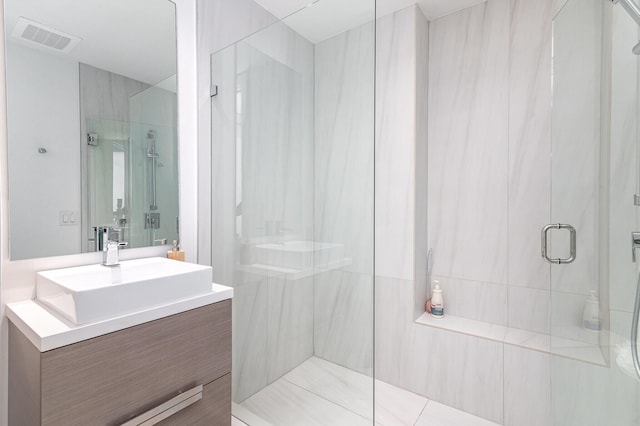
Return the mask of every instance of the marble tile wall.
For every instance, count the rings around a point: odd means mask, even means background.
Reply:
[[[320,242],[345,244],[345,257],[352,259],[352,265],[345,269],[358,274],[373,275],[373,228],[374,206],[373,202],[374,168],[374,24],[370,23],[315,44],[315,125],[314,156],[314,213],[315,217],[314,240]]]
[[[314,276],[315,289],[313,297],[314,329],[314,355],[364,374],[372,375],[373,369],[373,342],[374,338],[373,321],[373,284],[371,275],[359,274],[343,270],[335,270]]]
[[[275,22],[275,18],[252,0],[236,0],[232,2],[223,0],[197,0],[197,24],[198,114],[198,150],[199,154],[198,173],[198,219],[198,236],[198,263],[215,265],[214,270],[224,271],[227,265],[234,265],[228,258],[230,252],[227,248],[232,246],[234,236],[231,228],[223,225],[230,222],[233,212],[212,211],[212,206],[234,205],[235,195],[233,186],[228,184],[228,179],[235,179],[235,147],[230,144],[224,144],[225,138],[212,137],[212,128],[233,131],[234,127],[228,128],[220,115],[235,110],[219,109],[212,105],[209,88],[213,82],[211,75],[216,64],[211,63],[211,55],[261,29]],[[234,102],[232,97],[218,103]],[[234,58],[232,62],[225,60],[223,64],[236,63]],[[235,67],[232,71],[225,68],[225,72],[235,73]],[[212,244],[213,239],[221,244]],[[227,90],[226,95],[231,95]]]
[[[376,378],[419,394],[431,399],[501,424],[503,420],[503,347],[501,343],[415,324],[412,312],[405,307],[411,305],[413,297],[413,282],[399,279],[376,277],[376,339],[375,343],[376,363]]]
[[[638,218],[638,208],[633,205],[632,194],[638,193],[637,163],[638,149],[638,107],[637,103],[638,89],[638,57],[629,53],[629,44],[638,37],[638,26],[621,7],[615,7],[612,14],[612,34],[611,51],[612,61],[615,65],[612,70],[611,97],[610,194],[609,220],[611,224],[609,261],[612,266],[609,271],[610,277],[611,310],[632,312],[637,278],[636,265],[632,264],[627,242],[632,232],[640,230]]]
[[[252,248],[255,244],[288,238],[292,235],[303,240],[311,240],[313,228],[313,46],[281,23],[277,23],[232,46],[214,54],[211,58],[211,76],[213,84],[218,85],[218,95],[211,100],[212,148],[211,186],[215,201],[212,205],[212,261],[215,281],[235,287],[234,304],[234,355],[233,400],[240,403],[313,355],[314,328],[314,278],[288,279],[281,271],[252,268]],[[279,232],[270,225],[279,222]]]
[[[507,218],[508,188],[508,108],[509,48],[509,0],[490,0],[485,3],[430,22],[429,81],[429,159],[428,163],[429,223],[428,237],[429,245],[434,251],[434,275],[501,284],[507,284],[508,234]]]
[[[416,157],[416,109],[417,89],[416,85],[417,47],[416,26],[417,6],[412,6],[377,20],[376,33],[376,177],[375,185],[376,201],[376,221],[375,268],[377,276],[393,277],[407,280],[414,279],[414,258],[418,258],[414,251],[414,241],[418,240],[415,227],[415,199],[417,192],[415,174],[419,166],[423,171],[426,163],[420,163]]]
[[[414,261],[415,299],[415,316],[422,314],[424,308],[423,302],[427,299],[430,292],[429,279],[427,272],[428,267],[427,263],[428,243],[427,239],[428,223],[428,167],[424,166],[428,164],[428,88],[429,80],[428,76],[429,58],[429,25],[426,19],[418,8],[415,13],[416,23],[416,127],[415,152],[415,195]]]
[[[373,361],[373,231],[374,88],[374,25],[370,23],[353,29],[315,45],[315,100],[314,193],[314,240],[318,242],[344,244],[346,258],[351,259],[351,264],[339,270],[316,275],[314,279],[314,351],[315,355],[371,376]]]

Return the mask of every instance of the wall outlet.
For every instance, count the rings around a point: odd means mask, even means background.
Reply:
[[[72,226],[79,225],[80,217],[78,211],[68,210],[59,211],[59,226]]]

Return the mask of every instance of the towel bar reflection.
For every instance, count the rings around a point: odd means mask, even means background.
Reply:
[[[549,224],[543,227],[541,234],[541,252],[543,259],[552,264],[568,264],[573,262],[576,258],[576,231],[574,227],[568,224]],[[570,254],[568,258],[550,258],[548,254],[548,232],[553,229],[565,229],[569,230],[570,236]]]

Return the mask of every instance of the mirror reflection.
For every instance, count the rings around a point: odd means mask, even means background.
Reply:
[[[64,2],[45,0],[6,0],[5,5],[5,41],[6,45],[9,184],[10,255],[13,260],[90,252],[101,249],[94,230],[99,227],[112,227],[119,240],[134,248],[166,243],[178,238],[177,222],[178,206],[175,5],[167,0],[73,0]]]

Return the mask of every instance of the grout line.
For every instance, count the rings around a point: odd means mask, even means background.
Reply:
[[[374,422],[376,419],[371,419],[361,415],[361,414],[354,411],[344,406],[321,395],[320,395],[313,391],[295,383],[287,379],[284,376],[277,380],[279,381],[282,380],[304,391],[330,403],[331,404],[343,409],[344,410],[354,414],[361,418]],[[270,384],[267,388],[271,386]],[[275,383],[278,381],[274,382]],[[375,406],[375,401],[374,404]]]
[[[415,421],[414,420],[413,425],[415,426],[425,412],[427,407],[427,406],[431,401],[430,399],[426,399],[425,405],[423,407]]]

